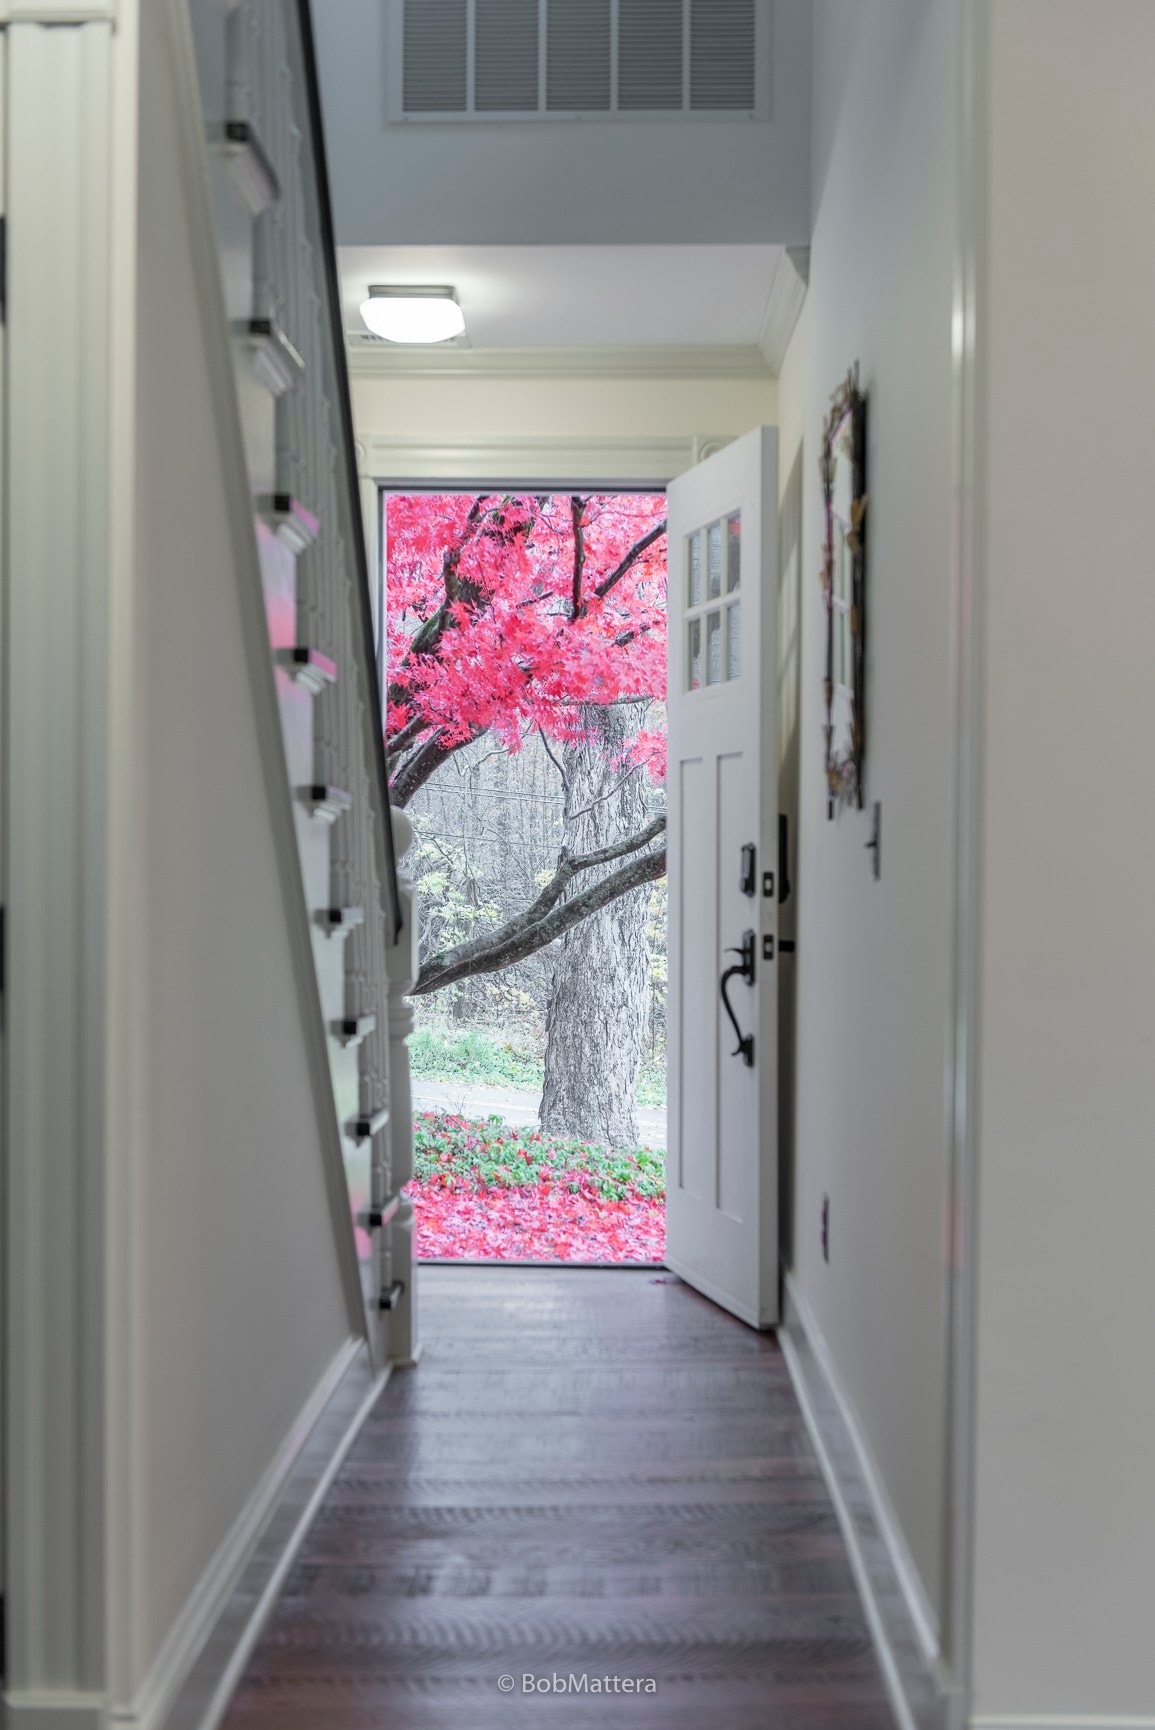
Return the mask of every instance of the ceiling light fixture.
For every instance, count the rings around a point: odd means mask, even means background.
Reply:
[[[453,288],[446,286],[376,286],[369,287],[369,298],[362,303],[360,310],[365,325],[374,334],[393,343],[431,344],[448,341],[464,332],[465,321]]]

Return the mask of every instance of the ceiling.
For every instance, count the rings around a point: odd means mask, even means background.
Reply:
[[[771,289],[782,249],[771,244],[695,245],[610,245],[345,246],[338,249],[345,325],[350,334],[365,331],[358,310],[370,284],[449,284],[455,288],[466,319],[465,344],[473,348],[699,345],[757,346],[762,333]]]
[[[389,92],[399,73],[393,27],[403,11],[400,0],[330,0],[313,8],[337,241],[351,245],[490,246],[775,243],[804,246],[810,239],[811,41],[815,0],[774,0],[768,48],[770,84],[766,117],[642,114],[546,119],[394,120]]]

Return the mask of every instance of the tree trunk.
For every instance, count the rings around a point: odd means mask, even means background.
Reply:
[[[544,1092],[539,1118],[543,1131],[618,1147],[637,1145],[636,1089],[644,1045],[648,972],[646,917],[649,885],[627,893],[568,932],[558,950],[548,1010]],[[582,718],[588,741],[565,752],[565,846],[575,853],[592,852],[640,831],[648,819],[643,773],[626,769],[618,760],[638,727],[638,712],[633,705],[584,708]]]

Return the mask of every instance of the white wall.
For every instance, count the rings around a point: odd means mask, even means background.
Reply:
[[[1155,926],[1150,895],[1155,823],[1144,761],[1150,736],[1155,599],[1148,520],[1151,489],[1150,401],[1155,380],[1155,231],[1150,216],[1155,176],[1155,115],[1148,82],[1155,57],[1155,9],[1145,0],[996,0],[983,68],[989,124],[987,295],[979,326],[986,390],[986,784],[981,1076],[981,1249],[976,1546],[976,1706],[984,1722],[1101,1723],[1155,1724],[1155,1389],[1151,1337],[1155,1305],[1155,1135],[1153,1125]]]
[[[135,1198],[135,1468],[132,1485],[134,1682],[138,1684],[180,1609],[285,1441],[295,1420],[353,1329],[341,1282],[322,1165],[321,1143],[248,664],[235,558],[232,548],[181,189],[168,70],[157,39],[159,8],[144,11],[141,90],[136,678],[142,756],[138,813],[142,897],[130,927],[139,958],[139,1146]]]
[[[823,0],[815,6],[815,201],[809,296],[779,383],[783,486],[801,461],[804,543],[800,563],[800,827],[796,885],[797,1001],[792,1236],[793,1279],[825,1341],[921,1583],[922,1607],[932,1624],[942,1612],[945,1356],[942,1246],[947,1147],[943,1089],[950,990],[951,870],[950,584],[952,452],[951,296],[955,253],[955,127],[958,54],[953,0]],[[828,822],[823,764],[825,614],[821,591],[822,504],[817,472],[821,424],[829,397],[856,360],[869,401],[868,644],[866,798],[882,802],[882,877],[871,879],[868,812],[847,811]],[[830,1199],[830,1261],[820,1255],[822,1197]]]
[[[771,120],[588,119],[579,122],[389,123],[386,118],[387,12],[402,0],[341,0],[314,8],[338,239],[344,244],[687,243],[764,241],[804,245],[808,234],[809,0],[775,0]]]

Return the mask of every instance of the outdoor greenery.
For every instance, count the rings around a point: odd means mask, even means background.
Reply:
[[[426,1079],[518,1088],[540,1092],[543,1084],[544,1063],[540,1042],[536,1046],[483,1027],[463,1028],[418,1025],[409,1042],[412,1074]],[[637,1093],[638,1105],[663,1108],[666,1103],[666,1074],[664,1044],[642,1066]]]
[[[542,1136],[540,1131],[506,1125],[498,1116],[479,1121],[445,1113],[422,1113],[415,1119],[415,1176],[420,1184],[452,1190],[512,1190],[546,1185],[576,1193],[593,1194],[614,1201],[661,1198],[665,1192],[664,1155],[649,1149],[612,1150],[587,1143]]]
[[[544,1065],[539,1055],[506,1041],[485,1028],[454,1030],[420,1027],[411,1036],[409,1044],[412,1073],[424,1078],[541,1090]]]

